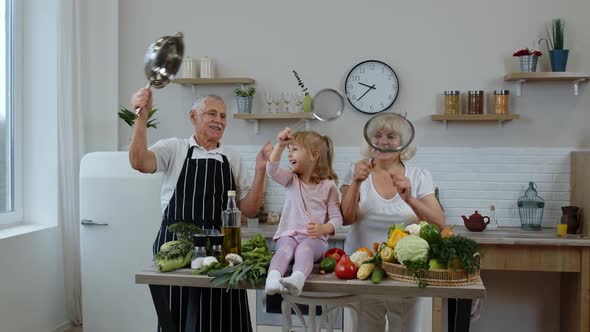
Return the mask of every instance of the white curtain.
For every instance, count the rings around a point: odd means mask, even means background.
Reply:
[[[59,210],[63,244],[65,295],[67,312],[70,319],[74,325],[82,325],[81,277],[80,254],[79,182],[79,163],[84,151],[82,124],[81,90],[80,27],[80,5],[79,0],[59,0],[60,7],[58,12],[60,16],[58,55],[58,119],[59,205]]]

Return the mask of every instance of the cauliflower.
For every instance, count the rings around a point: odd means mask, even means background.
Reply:
[[[394,250],[394,254],[397,260],[402,263],[409,260],[415,262],[419,261],[426,262],[428,259],[428,255],[430,247],[427,241],[415,235],[409,235],[399,240]]]
[[[413,235],[417,235],[418,236],[420,232],[421,228],[422,227],[418,224],[409,224],[411,225],[407,225],[405,229],[406,232]]]
[[[349,257],[352,262],[354,263],[357,268],[361,266],[363,262],[364,262],[370,259],[371,258],[367,252],[359,250],[355,252]]]

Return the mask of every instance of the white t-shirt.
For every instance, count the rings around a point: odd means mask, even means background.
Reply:
[[[161,193],[161,200],[162,212],[164,213],[174,192],[179,177],[183,167],[184,161],[190,147],[194,146],[192,159],[204,159],[213,158],[223,163],[223,159],[221,155],[225,155],[229,162],[231,167],[236,185],[236,199],[238,201],[246,197],[250,190],[250,185],[246,165],[242,162],[238,152],[222,146],[221,144],[215,149],[209,151],[197,144],[196,140],[192,137],[184,139],[178,138],[161,139],[149,148],[156,155],[157,165],[156,172],[164,172],[164,178]]]
[[[397,194],[391,199],[385,199],[378,194],[373,184],[373,180],[371,174],[367,179],[361,183],[360,188],[359,209],[357,213],[357,222],[352,224],[346,238],[345,247],[345,251],[350,254],[362,247],[372,248],[373,243],[387,241],[387,233],[388,229],[392,224],[399,223],[411,224],[419,220],[409,205]],[[405,166],[405,176],[410,179],[412,195],[419,199],[434,193],[434,187],[431,174],[429,171],[404,164]],[[354,169],[354,164],[343,180],[342,185],[350,185],[352,181],[352,176]]]

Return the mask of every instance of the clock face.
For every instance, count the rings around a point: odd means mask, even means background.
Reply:
[[[365,113],[372,114],[384,111],[392,106],[398,96],[399,88],[398,77],[392,68],[383,62],[375,60],[367,60],[356,65],[349,73],[345,82],[345,92],[348,100],[353,107],[359,111]]]

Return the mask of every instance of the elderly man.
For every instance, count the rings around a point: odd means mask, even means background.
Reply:
[[[161,193],[163,220],[153,245],[154,256],[162,244],[175,239],[174,235],[167,232],[167,226],[178,220],[194,223],[203,228],[221,229],[221,212],[226,207],[228,190],[235,190],[238,207],[245,216],[254,216],[260,206],[263,189],[267,155],[273,149],[269,142],[261,149],[256,158],[256,170],[252,186],[247,182],[247,170],[238,153],[223,146],[220,142],[227,124],[227,115],[226,106],[221,96],[209,95],[196,101],[190,111],[190,120],[194,128],[194,133],[191,137],[183,139],[175,138],[160,140],[148,149],[146,137],[147,112],[152,109],[152,95],[150,89],[141,89],[132,96],[131,103],[132,109],[141,109],[133,129],[133,134],[129,154],[131,167],[144,173],[164,172],[164,180]],[[162,292],[170,291],[170,303],[166,304],[155,303],[156,307],[160,305],[169,306],[173,317],[173,325],[184,332],[187,315],[193,315],[188,320],[196,323],[196,331],[252,331],[246,292],[242,290],[227,291],[219,289],[158,286]],[[187,304],[190,300],[198,309],[187,313]]]

